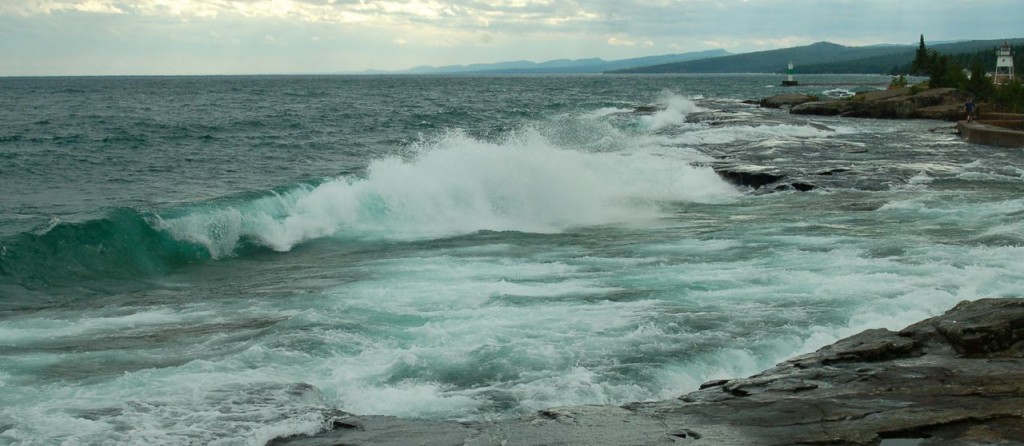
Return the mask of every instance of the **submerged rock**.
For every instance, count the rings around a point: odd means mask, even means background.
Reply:
[[[634,114],[647,115],[655,113],[663,109],[654,105],[644,105],[642,106],[638,106],[634,108],[633,112]]]
[[[736,186],[748,187],[757,191],[777,192],[791,190],[805,192],[816,189],[815,185],[809,183],[793,181],[785,174],[770,171],[765,168],[760,168],[753,166],[718,166],[713,169],[721,178]]]
[[[277,438],[268,444],[317,446],[324,445],[649,445],[672,444],[713,445],[875,445],[883,444],[948,445],[1024,445],[1024,299],[1005,298],[962,302],[941,316],[924,320],[897,332],[883,329],[868,330],[812,353],[795,357],[759,374],[747,378],[707,382],[698,390],[674,400],[618,406],[588,406],[552,408],[522,419],[486,422],[425,421],[403,420],[394,417],[345,415],[332,423],[331,429],[313,437]]]
[[[754,189],[758,189],[770,184],[776,183],[787,177],[783,174],[770,172],[763,170],[756,170],[749,168],[744,169],[734,168],[723,168],[719,167],[714,169],[717,174],[725,180],[735,185],[749,187]]]

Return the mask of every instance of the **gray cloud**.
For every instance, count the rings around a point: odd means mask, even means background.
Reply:
[[[953,0],[938,2],[927,0],[830,0],[500,0],[184,0],[173,2],[150,0],[0,0],[0,75],[41,74],[118,74],[297,72],[331,72],[377,68],[396,69],[425,64],[434,65],[518,59],[542,60],[556,58],[603,57],[607,59],[717,48],[738,52],[760,50],[827,40],[845,44],[914,43],[922,32],[928,40],[1017,37],[1020,17],[1024,17],[1024,0]]]

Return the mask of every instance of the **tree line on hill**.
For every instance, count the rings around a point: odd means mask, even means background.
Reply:
[[[996,67],[996,51],[977,51],[973,53],[966,53],[947,55],[928,49],[922,35],[913,60],[904,72],[912,74],[925,75],[929,77],[928,84],[930,88],[956,88],[969,92],[976,100],[992,105],[995,111],[1018,113],[1024,112],[1024,86],[1017,77],[1002,85],[995,85],[987,73],[986,67]],[[1019,57],[1024,47],[1014,46],[1012,52]],[[1015,59],[1014,66],[1020,66]]]

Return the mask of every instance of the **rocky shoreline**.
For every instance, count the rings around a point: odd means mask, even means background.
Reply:
[[[957,122],[956,131],[968,141],[978,144],[1010,148],[1024,147],[1024,115],[1005,113],[977,112],[977,119],[971,122],[965,121],[964,104],[969,97],[968,93],[952,88],[941,88],[922,90],[917,87],[904,87],[889,90],[858,93],[851,98],[823,101],[816,96],[800,94],[781,94],[755,101],[744,101],[750,104],[756,104],[764,108],[788,108],[791,114],[889,119],[931,119]],[[986,107],[979,104],[978,109]]]
[[[771,108],[789,107],[791,114],[892,119],[935,119],[949,121],[956,121],[964,117],[963,105],[968,98],[967,94],[959,90],[951,88],[938,88],[919,91],[911,86],[887,90],[857,93],[852,98],[822,101],[814,96],[794,94],[778,95],[763,99],[757,103],[762,107]]]
[[[551,408],[522,419],[486,422],[427,421],[405,420],[392,417],[339,414],[328,430],[312,437],[291,437],[272,440],[269,445],[317,446],[328,445],[648,445],[671,444],[702,445],[880,445],[885,446],[980,445],[1024,445],[1024,299],[1004,298],[962,302],[942,315],[913,324],[897,332],[884,329],[868,330],[809,354],[793,358],[759,374],[745,378],[708,382],[696,391],[672,400],[616,406],[586,406]]]

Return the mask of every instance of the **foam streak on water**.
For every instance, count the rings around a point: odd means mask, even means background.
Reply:
[[[337,77],[58,81],[4,81],[12,95],[39,106],[0,122],[0,135],[13,134],[0,145],[0,185],[14,192],[0,218],[0,444],[168,444],[261,445],[278,436],[318,432],[343,412],[435,419],[485,419],[520,416],[546,407],[577,404],[613,404],[678,397],[711,379],[745,376],[867,328],[900,328],[967,299],[1019,296],[1024,277],[1024,239],[1021,225],[1024,154],[969,145],[931,122],[799,118],[742,104],[775,80],[752,77],[595,77],[501,78]],[[786,175],[776,191],[727,185],[714,168],[766,170]],[[122,105],[92,109],[130,92],[147,94],[148,110]],[[62,127],[34,114],[46,107],[77,110]],[[817,186],[806,193],[785,186],[796,182]],[[67,156],[89,161],[69,170]],[[193,90],[204,91],[190,102],[179,99]],[[65,171],[79,176],[61,184]]]

